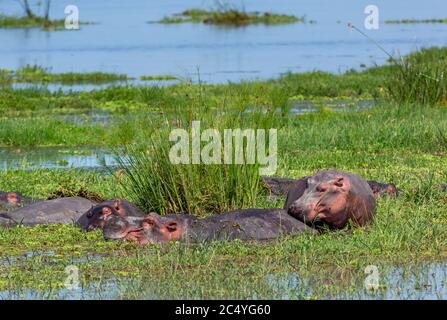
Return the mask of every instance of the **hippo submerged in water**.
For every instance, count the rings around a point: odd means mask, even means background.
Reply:
[[[232,240],[239,239],[245,241],[256,240],[260,241],[276,239],[283,235],[294,235],[306,232],[316,233],[316,231],[290,215],[284,209],[247,209],[227,212],[209,217],[201,218],[187,214],[172,214],[161,216],[155,213],[150,213],[146,218],[114,216],[106,221],[103,229],[104,237],[109,240],[127,239],[141,244],[162,243],[171,241],[194,242],[192,243],[217,240]]]

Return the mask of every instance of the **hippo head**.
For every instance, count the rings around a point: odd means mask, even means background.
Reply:
[[[106,220],[103,230],[105,239],[110,240],[127,239],[142,244],[164,243],[164,242],[180,240],[184,231],[184,226],[181,220],[170,217],[163,217],[155,213],[150,213],[147,217],[143,219],[136,217],[125,217],[115,216]]]
[[[106,220],[110,217],[115,216],[119,216],[123,217],[126,215],[126,211],[121,207],[121,200],[117,199],[113,201],[113,204],[101,204],[93,207],[83,215],[82,220],[82,224],[85,229],[89,231],[100,228],[101,229],[103,228]]]
[[[142,225],[143,221],[143,218],[128,217],[124,217],[117,215],[113,215],[107,219],[104,223],[103,230],[104,238],[107,240],[123,240],[125,239],[137,242],[138,243],[143,242],[144,234]]]
[[[307,181],[307,187],[302,196],[292,203],[288,208],[288,212],[303,222],[317,227],[326,226],[332,229],[339,229],[344,228],[350,219],[356,226],[363,226],[373,219],[376,204],[373,193],[367,182],[357,175],[334,170],[323,171],[309,177]]]
[[[22,196],[20,193],[16,192],[8,192],[6,196],[7,200],[7,202],[11,205],[15,206],[19,206],[21,202],[22,198]]]
[[[316,226],[320,226],[325,225],[336,228],[342,228],[347,222],[349,218],[348,211],[348,198],[350,193],[351,187],[349,179],[341,174],[330,172],[322,172],[309,177],[307,181],[308,186],[303,195],[293,203],[288,209],[289,213],[304,222]]]
[[[20,205],[22,201],[22,197],[21,193],[17,192],[0,192],[0,204],[1,202],[5,203],[10,206],[18,206]]]

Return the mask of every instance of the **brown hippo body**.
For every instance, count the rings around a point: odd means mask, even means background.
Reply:
[[[29,226],[41,224],[66,224],[75,223],[80,218],[83,213],[94,205],[94,203],[86,199],[78,197],[72,197],[68,198],[61,198],[52,200],[42,201],[17,209],[14,211],[2,214],[3,223],[7,226],[18,224]]]
[[[17,223],[8,216],[7,213],[0,213],[0,227],[11,227],[17,225]]]
[[[372,190],[366,181],[356,174],[348,173],[336,170],[330,170],[328,171],[322,171],[310,176],[298,180],[289,190],[284,208],[289,214],[306,223],[317,227],[324,226],[334,229],[339,229],[345,227],[350,220],[356,225],[363,226],[373,219],[375,210],[375,198]]]
[[[281,178],[275,177],[261,177],[264,184],[269,191],[270,195],[277,196],[287,195],[290,189],[300,180],[309,178],[307,176],[300,179]],[[395,184],[391,183],[383,183],[372,180],[367,181],[369,186],[372,190],[375,197],[384,196],[389,196],[396,197],[400,194],[401,190],[398,189]]]
[[[218,240],[222,241],[239,239],[245,241],[255,240],[259,241],[276,239],[283,235],[294,235],[306,232],[316,233],[316,231],[288,214],[286,210],[280,209],[246,209],[242,210],[232,211],[204,218],[199,218],[195,216],[186,214],[173,214],[162,216],[152,213],[143,219],[115,217],[106,221],[104,228],[104,235],[106,239],[126,239],[135,241],[141,244],[160,243],[171,241],[178,241],[195,243]]]
[[[123,199],[113,199],[100,203],[86,211],[77,221],[81,228],[88,231],[103,228],[105,222],[109,217],[114,216],[119,216],[123,217],[127,216],[138,217],[144,217],[143,212],[137,207],[133,204],[127,200]]]

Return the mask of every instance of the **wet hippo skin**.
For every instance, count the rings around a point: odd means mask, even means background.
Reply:
[[[62,198],[38,202],[23,208],[20,208],[14,211],[7,213],[5,218],[8,218],[18,224],[22,224],[27,226],[31,226],[41,224],[68,224],[76,222],[81,216],[84,213],[94,205],[94,203],[84,198],[76,197],[72,197],[68,198]]]
[[[255,240],[259,241],[276,239],[283,235],[296,235],[304,232],[317,233],[314,229],[310,228],[300,221],[289,215],[285,209],[246,209],[227,212],[203,218],[199,218],[195,216],[186,214],[170,214],[163,217],[153,212],[143,219],[135,217],[120,217],[116,216],[106,221],[103,231],[105,239],[127,239],[141,244],[160,243],[172,241],[192,242],[193,243],[217,240],[221,241],[239,239],[245,241]]]

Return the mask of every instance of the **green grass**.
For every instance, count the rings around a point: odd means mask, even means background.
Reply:
[[[178,77],[171,75],[145,75],[147,76],[142,76],[141,75],[140,80],[147,81],[163,81],[174,80],[178,80]]]
[[[392,60],[395,66],[395,72],[391,74],[387,83],[387,90],[391,99],[400,104],[437,105],[443,102],[447,96],[447,76],[444,74],[447,69],[447,58],[444,51],[437,48],[424,49],[407,57]]]
[[[44,29],[52,29],[54,28],[63,29],[65,25],[65,19],[57,20],[48,20],[42,17],[35,17],[31,18],[27,17],[20,17],[1,15],[0,13],[0,28],[34,28],[38,27]]]
[[[393,20],[389,19],[391,20],[386,20],[385,23],[390,24],[421,24],[440,23],[447,23],[447,19],[407,19]]]
[[[21,69],[14,71],[6,70],[0,71],[0,84],[21,83],[49,83],[72,84],[96,84],[107,83],[117,81],[124,81],[130,79],[127,75],[100,72],[84,73],[75,73],[71,72],[67,73],[51,73],[48,69],[35,65],[33,66],[27,65]]]
[[[43,17],[38,16],[30,17],[23,16],[19,17],[15,16],[8,16],[0,13],[0,28],[40,28],[44,30],[50,31],[55,30],[59,31],[62,30],[67,30],[65,27],[65,19],[47,19]],[[80,22],[80,24],[93,24],[90,22]]]
[[[166,17],[159,21],[159,23],[173,24],[178,23],[202,23],[216,25],[229,25],[238,26],[252,24],[267,24],[265,25],[305,22],[305,17],[297,17],[290,15],[278,14],[267,12],[262,13],[258,12],[246,12],[231,8],[226,8],[213,11],[198,9],[192,9],[186,10],[171,17]]]
[[[148,212],[153,211],[162,213],[189,212],[201,215],[232,210],[243,207],[254,207],[260,188],[259,164],[224,164],[224,144],[219,147],[221,155],[217,155],[218,164],[206,165],[208,164],[193,165],[189,160],[187,164],[173,164],[170,159],[170,149],[173,143],[169,143],[171,130],[175,128],[183,128],[190,134],[192,129],[191,120],[199,121],[203,131],[208,128],[217,129],[222,138],[225,129],[232,128],[269,129],[275,121],[274,115],[270,116],[261,113],[257,114],[253,113],[248,117],[239,116],[235,118],[233,113],[228,113],[215,118],[215,113],[209,111],[210,106],[198,96],[186,109],[179,109],[173,114],[168,114],[162,119],[153,120],[147,119],[146,124],[153,129],[140,136],[134,145],[128,146],[124,152],[120,149],[117,153],[120,166],[126,168],[129,179],[123,180],[122,185],[127,195]],[[234,154],[235,144],[230,147]],[[202,142],[200,147],[204,147],[207,143]]]
[[[223,85],[194,85],[182,83],[169,87],[116,87],[92,92],[66,93],[32,89],[16,90],[5,88],[0,90],[0,144],[10,146],[45,145],[126,146],[132,161],[120,183],[114,176],[106,173],[70,169],[62,170],[0,170],[0,190],[15,190],[32,197],[45,198],[62,191],[69,193],[93,192],[104,198],[125,197],[138,203],[147,210],[155,208],[160,212],[183,210],[202,215],[238,207],[281,207],[284,199],[268,200],[264,189],[257,184],[258,174],[249,167],[238,171],[228,166],[172,166],[167,159],[167,133],[174,127],[189,128],[190,120],[202,120],[202,128],[271,127],[278,129],[278,176],[299,178],[322,169],[335,168],[356,173],[367,179],[395,183],[404,193],[397,199],[378,199],[376,220],[368,227],[326,233],[318,236],[303,235],[266,244],[240,243],[212,243],[189,247],[176,243],[160,246],[140,247],[128,242],[105,242],[100,232],[84,233],[73,226],[46,226],[0,229],[0,293],[27,297],[26,292],[31,289],[37,297],[54,298],[71,292],[61,291],[67,264],[79,266],[82,289],[87,296],[129,298],[290,298],[307,299],[345,296],[364,297],[363,283],[367,264],[377,265],[381,274],[379,297],[390,288],[386,273],[396,266],[407,269],[421,263],[440,262],[444,265],[447,258],[447,195],[439,186],[447,181],[447,98],[415,100],[416,94],[431,98],[434,85],[429,85],[411,94],[408,100],[392,97],[393,90],[405,90],[404,80],[395,88],[388,86],[394,80],[399,66],[391,65],[337,75],[319,72],[286,75],[276,80]],[[113,121],[80,125],[57,119],[60,115],[90,111],[96,109],[107,111]],[[340,99],[354,101],[374,99],[374,107],[358,112],[337,112],[328,107],[326,103]],[[425,65],[437,60],[441,66],[446,48],[435,48],[410,56],[412,65]],[[321,106],[317,112],[301,115],[288,114],[295,100],[316,100]],[[299,281],[291,278],[294,273],[299,275]]]

